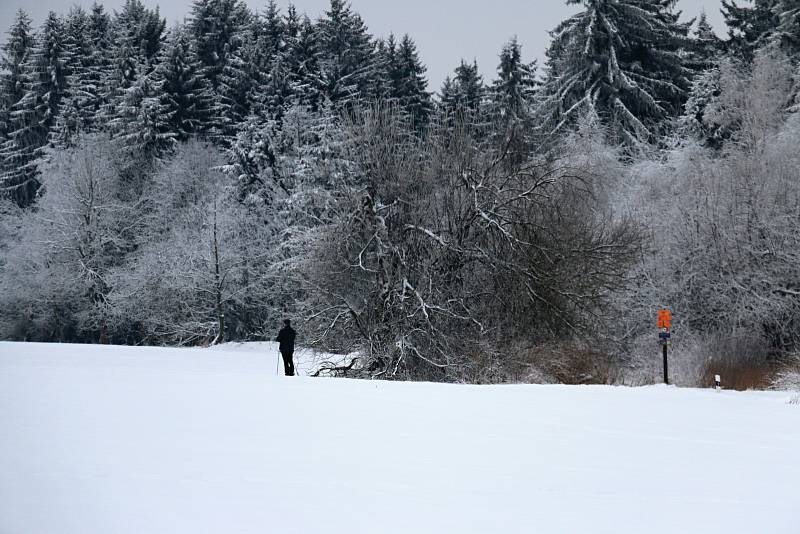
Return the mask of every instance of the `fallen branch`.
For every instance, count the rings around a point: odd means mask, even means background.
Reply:
[[[314,377],[319,377],[322,372],[337,373],[341,372],[346,374],[347,372],[352,370],[359,358],[353,358],[350,364],[346,366],[336,366],[331,362],[324,362],[322,365],[315,373],[310,376]]]

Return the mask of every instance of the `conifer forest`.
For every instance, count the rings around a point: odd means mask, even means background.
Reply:
[[[726,28],[714,30],[703,13],[679,13],[675,0],[566,0],[580,10],[552,30],[545,60],[537,64],[512,35],[497,55],[496,75],[486,80],[475,61],[454,59],[454,68],[441,87],[431,87],[413,35],[376,36],[346,0],[331,0],[325,12],[310,14],[270,1],[255,11],[239,0],[194,0],[183,22],[173,25],[139,0],[128,0],[116,11],[100,4],[49,15],[38,25],[21,9],[0,39],[0,340],[95,343],[102,334],[114,344],[188,346],[271,339],[284,317],[293,319],[301,345],[354,358],[354,363],[331,372],[355,377],[469,383],[517,382],[639,385],[660,381],[661,366],[656,311],[667,306],[673,314],[671,369],[676,384],[706,385],[720,369],[743,387],[767,387],[800,374],[800,0],[722,0]]]

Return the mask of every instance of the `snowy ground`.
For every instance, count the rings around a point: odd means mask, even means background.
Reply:
[[[470,387],[277,377],[274,345],[227,346],[213,350],[133,348],[0,343],[0,534],[399,533],[800,533],[800,406],[787,405],[788,394],[721,392],[654,387],[640,389],[548,386]]]

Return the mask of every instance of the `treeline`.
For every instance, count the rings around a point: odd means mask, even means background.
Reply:
[[[185,22],[168,29],[158,12],[130,0],[111,15],[100,5],[49,16],[37,32],[20,10],[3,47],[0,81],[0,187],[6,200],[0,209],[0,338],[93,342],[103,330],[114,342],[191,344],[264,338],[287,314],[301,321],[305,343],[340,352],[360,351],[356,373],[376,377],[480,382],[514,380],[609,382],[646,382],[656,376],[651,323],[657,305],[670,305],[678,319],[677,381],[697,384],[713,365],[768,369],[796,350],[800,334],[800,277],[796,254],[800,200],[793,141],[796,137],[794,67],[800,52],[800,2],[763,0],[744,6],[722,2],[730,36],[719,39],[704,17],[682,23],[672,1],[580,1],[584,9],[555,28],[543,71],[525,60],[515,38],[501,50],[496,78],[487,84],[475,63],[462,61],[434,96],[412,37],[376,39],[346,2],[335,0],[316,21],[270,1],[263,12],[251,12],[240,0],[196,0]]]

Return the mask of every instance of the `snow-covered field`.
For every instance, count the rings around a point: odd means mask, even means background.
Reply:
[[[353,533],[800,533],[800,406],[788,405],[786,393],[741,393],[659,387],[639,388],[536,386],[476,387],[277,377],[274,345],[228,345],[214,350],[134,348],[0,343],[0,534]]]

